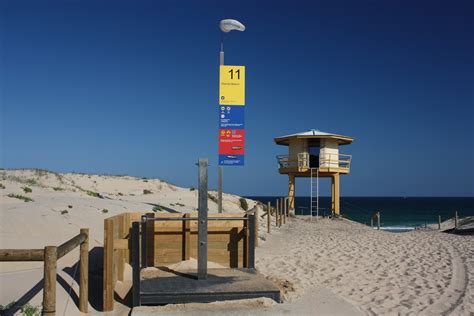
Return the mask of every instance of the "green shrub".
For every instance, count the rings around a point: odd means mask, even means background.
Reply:
[[[239,199],[240,205],[240,207],[245,211],[249,210],[248,209],[248,204],[246,199],[245,198],[241,198]]]
[[[61,213],[61,215],[68,214],[68,210],[62,210]]]
[[[34,185],[38,185],[37,181],[33,179],[28,179],[25,181],[25,185],[26,184],[34,186]]]
[[[108,213],[108,209],[102,209],[102,213],[105,213],[103,214]]]
[[[13,307],[16,303],[16,301],[12,301],[6,305],[1,305],[0,303],[0,312],[2,311],[6,311]],[[2,314],[1,312],[0,314]]]
[[[72,205],[68,205],[68,209],[69,207],[70,209],[74,207]]]
[[[178,202],[178,203],[175,204],[182,207],[186,206],[183,204]]]
[[[1,182],[0,185],[0,189],[5,189],[6,188]]]
[[[60,187],[53,187],[53,190],[56,191],[63,191],[64,189]]]
[[[143,189],[143,194],[146,194],[144,195],[148,194],[152,194],[152,191],[145,189],[144,191]]]
[[[13,194],[8,194],[7,196],[11,198],[14,198],[22,200],[25,202],[33,202],[33,199],[30,198],[25,196]]]
[[[23,191],[26,193],[31,193],[32,191],[32,189],[28,187],[22,187]]]
[[[218,203],[218,201],[217,197],[214,197],[216,196],[210,194],[209,192],[208,195],[207,193],[208,199],[209,199],[216,203]]]
[[[119,197],[120,196],[122,196],[124,195],[120,192],[118,192]]]
[[[21,312],[23,316],[39,316],[41,313],[40,308],[37,306],[33,306],[29,304],[25,304],[21,309]]]
[[[162,207],[158,206],[154,206],[152,210],[155,212],[162,211],[163,210]]]
[[[196,188],[192,187],[188,190],[193,191],[195,191],[195,189]]]
[[[90,196],[100,198],[101,198],[102,200],[103,196],[97,192],[89,191],[87,191],[87,194]]]

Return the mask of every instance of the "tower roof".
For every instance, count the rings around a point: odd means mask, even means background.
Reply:
[[[288,135],[277,137],[274,140],[276,144],[288,146],[291,139],[297,139],[295,138],[302,139],[314,139],[315,141],[311,143],[319,143],[320,139],[336,139],[339,145],[346,145],[352,143],[353,139],[352,137],[345,136],[332,133],[323,132],[315,129],[312,129],[307,131]]]

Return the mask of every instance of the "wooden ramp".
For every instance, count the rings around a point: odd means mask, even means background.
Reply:
[[[216,301],[244,299],[263,297],[270,298],[280,303],[280,291],[275,285],[253,269],[209,269],[207,279],[203,280],[198,280],[196,270],[190,271],[179,272],[154,268],[148,268],[141,271],[140,280],[140,305],[176,304],[185,303],[204,303]]]

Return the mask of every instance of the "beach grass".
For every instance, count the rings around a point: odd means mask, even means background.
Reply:
[[[11,194],[6,195],[11,198],[14,198],[22,200],[25,202],[33,202],[34,200],[28,197],[20,195],[14,194],[11,193]]]

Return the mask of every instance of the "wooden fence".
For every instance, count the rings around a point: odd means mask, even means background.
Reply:
[[[197,238],[198,232],[197,221],[147,221],[147,266],[154,266],[166,265],[197,257]],[[114,291],[116,282],[124,280],[125,263],[131,263],[131,251],[130,242],[132,222],[140,221],[144,213],[124,213],[104,220],[104,252],[103,303],[104,311],[111,311],[114,307]],[[208,221],[208,260],[230,268],[247,268],[249,256],[249,238],[248,225],[242,221]],[[198,217],[197,211],[190,214],[165,214],[147,213],[147,217]],[[212,217],[231,217],[246,216],[242,214],[212,214]]]
[[[80,245],[80,281],[79,304],[79,310],[84,313],[88,313],[88,277],[89,247],[88,243],[89,239],[89,229],[83,227],[78,235],[72,238],[59,246],[47,246],[43,249],[0,249],[0,261],[44,261],[44,278],[43,301],[43,309],[42,314],[54,316],[56,313],[56,283],[57,261],[75,248]]]

